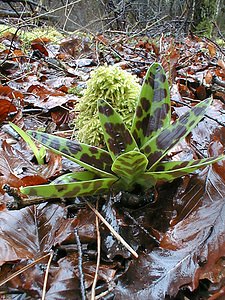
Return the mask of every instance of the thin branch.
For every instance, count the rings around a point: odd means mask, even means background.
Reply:
[[[42,300],[44,300],[45,299],[46,291],[48,276],[51,262],[53,258],[54,252],[52,249],[50,252],[50,255],[46,270],[44,281],[43,287]]]
[[[155,236],[154,236],[147,231],[144,227],[139,224],[135,218],[131,216],[129,212],[125,211],[127,212],[124,212],[124,213],[128,218],[132,220],[134,224],[138,226],[147,236],[154,240],[154,241],[158,246],[160,242]]]
[[[108,228],[110,231],[114,236],[132,255],[136,258],[138,258],[138,255],[134,249],[132,249],[130,245],[117,233],[113,228],[104,218],[87,200],[86,202],[89,207],[98,217]]]
[[[35,260],[35,261],[28,265],[24,267],[12,274],[2,281],[0,282],[0,286],[4,285],[6,283],[10,280],[14,278],[28,269],[32,267],[42,260],[51,255],[51,253],[49,253],[45,255]]]
[[[168,17],[168,15],[163,16],[161,19],[159,19],[153,23],[147,26],[145,26],[147,27],[138,32],[132,35],[130,38],[133,38],[139,35],[140,35],[146,31],[150,28],[153,27],[158,23]]]
[[[99,228],[99,221],[97,215],[96,216],[96,226],[97,242],[97,258],[95,274],[92,286],[91,295],[91,300],[95,300],[95,290],[97,282],[98,276],[98,272],[100,264],[101,245],[101,240]],[[96,211],[98,208],[98,201],[97,199],[96,206]]]
[[[82,258],[82,248],[77,228],[75,228],[74,231],[76,241],[78,250],[78,267],[80,282],[81,295],[81,299],[84,300],[86,299],[85,290],[85,283],[83,271],[82,264],[83,263]]]

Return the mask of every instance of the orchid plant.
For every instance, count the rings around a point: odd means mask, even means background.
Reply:
[[[77,196],[91,195],[105,193],[110,190],[133,192],[137,190],[143,191],[154,186],[159,182],[170,181],[213,163],[223,158],[223,156],[186,161],[171,161],[165,160],[165,156],[168,154],[169,150],[190,133],[203,117],[211,102],[211,98],[201,102],[196,105],[174,122],[171,122],[171,106],[169,92],[169,87],[164,70],[159,63],[154,63],[149,69],[143,84],[133,120],[131,131],[127,128],[119,114],[103,99],[98,100],[98,113],[108,151],[76,141],[69,140],[44,133],[33,131],[28,132],[32,137],[46,147],[59,154],[79,164],[85,170],[64,175],[47,185],[42,185],[22,187],[21,192],[25,194],[40,196],[45,198],[60,197],[65,197],[69,198]]]

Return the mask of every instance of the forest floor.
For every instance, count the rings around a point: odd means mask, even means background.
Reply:
[[[174,120],[186,111],[187,107],[212,96],[213,102],[204,118],[186,139],[171,153],[171,157],[186,160],[207,156],[217,156],[225,152],[225,49],[210,39],[191,36],[176,40],[172,37],[162,37],[156,42],[144,36],[129,36],[121,34],[88,36],[83,34],[68,37],[57,43],[45,36],[40,36],[25,46],[20,36],[4,31],[0,36],[0,141],[0,274],[0,299],[155,299],[225,299],[225,201],[225,159],[192,175],[188,175],[169,184],[161,185],[155,193],[155,201],[150,200],[138,206],[124,205],[114,196],[86,198],[138,254],[137,259],[113,237],[107,227],[96,218],[96,214],[83,199],[54,199],[38,204],[39,199],[27,198],[19,193],[19,186],[45,184],[62,174],[73,171],[78,166],[48,150],[44,165],[38,165],[30,148],[9,125],[9,120],[24,130],[38,129],[70,139],[75,135],[74,120],[79,112],[73,109],[83,93],[91,71],[104,64],[115,64],[137,76],[141,84],[149,66],[156,61],[161,63],[168,77],[171,92],[172,114]]]

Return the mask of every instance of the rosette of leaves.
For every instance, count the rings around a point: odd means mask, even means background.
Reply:
[[[104,99],[118,111],[122,117],[126,126],[130,127],[132,123],[132,120],[136,105],[140,91],[140,87],[135,76],[120,68],[115,66],[101,66],[91,73],[91,78],[87,83],[87,87],[82,98],[80,100],[75,109],[80,112],[75,121],[77,139],[83,143],[85,143],[96,146],[104,143],[104,139],[103,132],[98,115],[97,103],[99,99]]]
[[[160,64],[154,63],[148,71],[145,80],[143,84],[132,125],[131,130],[128,129],[121,117],[110,104],[103,100],[98,100],[98,113],[108,151],[92,146],[43,133],[32,131],[30,133],[35,139],[48,148],[60,154],[77,163],[85,169],[84,171],[63,175],[48,185],[30,186],[21,188],[22,193],[40,196],[45,198],[60,197],[71,197],[85,195],[91,195],[105,193],[111,189],[116,191],[121,190],[131,192],[148,189],[154,186],[157,182],[170,181],[213,163],[223,158],[223,156],[186,161],[169,161],[163,160],[171,148],[188,135],[203,117],[207,108],[211,102],[211,98],[197,104],[173,123],[171,123],[171,108],[168,83],[163,69]]]

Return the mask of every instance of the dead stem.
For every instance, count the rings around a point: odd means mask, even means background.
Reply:
[[[35,261],[28,265],[24,267],[12,274],[8,277],[2,281],[0,282],[0,286],[4,285],[6,283],[10,280],[14,278],[28,269],[32,267],[40,261],[51,255],[51,253],[49,253],[45,255],[35,260]]]
[[[83,271],[82,264],[83,263],[82,258],[82,249],[80,239],[79,237],[77,228],[75,228],[74,231],[76,241],[78,250],[78,269],[80,281],[81,297],[82,300],[84,300],[86,299],[85,290],[85,283]]]
[[[44,300],[45,299],[46,291],[48,277],[50,265],[54,254],[54,251],[50,251],[50,255],[46,270],[44,281],[43,288],[42,298],[40,299]]]
[[[136,258],[138,258],[138,255],[124,239],[116,232],[113,228],[104,218],[87,200],[86,202],[90,209],[97,215],[97,216],[107,227],[117,240],[121,243],[122,243],[125,248]]]
[[[101,240],[99,228],[99,223],[97,215],[96,216],[96,226],[97,242],[97,258],[95,274],[92,286],[91,295],[91,300],[95,300],[95,290],[98,277],[98,273],[100,262],[101,246]],[[98,208],[98,201],[97,199],[96,206],[96,211]]]

